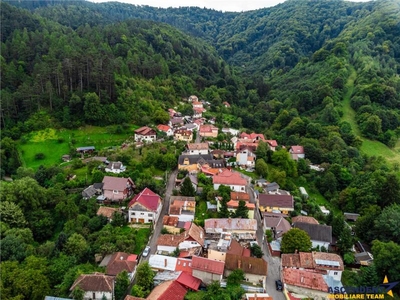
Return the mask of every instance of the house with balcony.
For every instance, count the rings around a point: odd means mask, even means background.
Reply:
[[[135,187],[134,183],[131,178],[116,177],[108,176],[104,176],[102,183],[103,183],[102,189],[103,191],[103,198],[113,202],[120,202],[129,197],[133,194],[133,190]]]
[[[174,133],[174,139],[178,141],[191,142],[193,139],[193,132],[189,130],[181,129],[176,129]]]

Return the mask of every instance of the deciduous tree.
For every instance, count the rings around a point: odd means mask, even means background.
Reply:
[[[312,244],[309,235],[304,231],[300,229],[296,228],[293,228],[284,234],[283,234],[281,246],[281,252],[284,253],[295,253],[295,251],[303,252],[307,252],[311,251]]]

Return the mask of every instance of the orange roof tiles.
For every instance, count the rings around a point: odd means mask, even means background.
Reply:
[[[303,223],[315,224],[319,224],[319,223],[314,217],[304,216],[297,216],[292,218],[292,223],[300,222]]]
[[[323,278],[322,274],[304,270],[295,269],[287,268],[282,269],[283,281],[285,284],[292,285],[321,291],[326,292],[328,291],[328,286]]]
[[[239,201],[231,200],[228,203],[227,201],[227,206],[230,208],[237,208],[239,205]],[[245,204],[248,209],[250,210],[254,210],[255,206],[255,204],[253,203],[246,202]]]
[[[217,174],[213,177],[213,184],[235,185],[245,185],[247,184],[247,180],[241,177],[240,173],[229,171],[231,170],[225,170],[221,173]]]
[[[175,271],[184,271],[188,273],[188,274],[192,274],[192,261],[191,259],[183,258],[179,257],[177,260],[176,266],[175,267]]]
[[[161,124],[157,126],[157,128],[158,130],[166,132],[170,130],[171,128],[167,125],[165,125]]]
[[[250,200],[250,195],[248,193],[242,192],[231,192],[230,195],[231,200],[235,200],[237,201],[241,200],[248,201]]]
[[[219,261],[205,258],[196,256],[195,255],[192,259],[192,269],[195,270],[221,275],[224,273],[224,268],[225,264],[223,261]]]
[[[172,281],[167,281],[162,283],[154,288],[147,298],[147,299],[168,300],[183,300],[187,292],[187,291],[182,285],[175,281],[170,280]]]

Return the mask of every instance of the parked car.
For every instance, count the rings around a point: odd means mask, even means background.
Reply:
[[[147,257],[149,255],[150,251],[150,247],[148,245],[144,250],[142,254],[143,257]]]
[[[283,290],[283,285],[281,281],[282,280],[276,280],[275,282],[276,286],[276,290],[281,291]]]

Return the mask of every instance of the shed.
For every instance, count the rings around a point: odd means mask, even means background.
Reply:
[[[96,149],[95,148],[94,146],[87,146],[83,147],[79,147],[75,150],[80,153],[92,152]]]
[[[307,199],[309,198],[309,196],[305,188],[303,187],[299,187],[299,188],[302,198]]]
[[[351,221],[355,222],[360,215],[356,213],[346,213],[345,211],[344,216],[345,220],[347,221]]]

